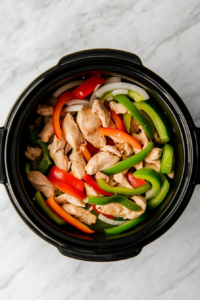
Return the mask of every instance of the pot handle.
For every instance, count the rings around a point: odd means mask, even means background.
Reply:
[[[58,249],[62,255],[76,259],[80,260],[98,262],[108,262],[131,258],[136,256],[141,252],[142,248],[132,248],[125,251],[120,252],[114,251],[109,251],[109,255],[107,250],[106,253],[105,253],[99,249],[95,251],[89,250],[82,250],[82,251],[78,249],[71,249],[63,247],[58,247]]]
[[[200,184],[200,128],[197,128],[196,126],[195,130],[196,142],[197,148],[198,160],[196,166],[197,164],[197,168],[195,182],[196,184]]]
[[[76,52],[68,55],[64,56],[59,60],[58,65],[63,65],[71,63],[76,62],[80,59],[82,60],[85,59],[87,60],[91,58],[92,59],[100,59],[102,55],[105,58],[113,58],[132,64],[142,65],[142,63],[139,57],[135,54],[121,50],[110,49],[106,49],[102,48],[104,49],[93,49]]]
[[[4,183],[3,184],[6,182],[6,178],[4,168],[4,143],[5,131],[6,131],[4,127],[0,128],[0,183]]]

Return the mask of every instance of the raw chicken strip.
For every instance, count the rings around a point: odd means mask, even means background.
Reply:
[[[37,191],[39,191],[44,194],[45,197],[48,198],[53,195],[54,196],[55,196],[57,192],[57,188],[53,186],[51,182],[47,179],[45,175],[44,176],[41,172],[35,171],[31,171],[27,177],[28,179]]]
[[[101,148],[105,146],[106,145],[106,141],[105,137],[100,135],[100,128],[102,124],[101,120],[93,115],[92,113],[92,109],[84,106],[78,113],[77,118],[77,122],[80,129],[85,138],[92,144],[97,148]]]
[[[133,186],[129,184],[129,183],[124,172],[120,173],[114,175],[114,179],[117,183],[121,184],[121,186],[131,189],[133,189]]]
[[[75,206],[84,207],[86,206],[84,202],[78,199],[73,196],[66,194],[62,194],[59,196],[54,198],[58,204],[59,202],[60,206],[61,204],[65,204],[69,203],[75,205]]]
[[[42,130],[39,135],[40,138],[41,136],[42,141],[46,143],[48,142],[50,138],[54,133],[53,122],[52,124],[53,118],[49,117],[45,117],[44,120],[45,124]]]
[[[110,177],[105,174],[101,172],[97,172],[95,175],[96,182],[98,179],[104,179],[108,184],[109,179],[109,178]]]
[[[70,113],[67,113],[67,114],[63,120],[62,125],[62,135],[65,139],[72,147],[75,151],[79,151],[80,149],[80,145],[83,143],[85,143],[85,139],[83,135],[80,132],[77,125],[72,116]]]
[[[101,151],[112,153],[118,156],[122,156],[122,155],[117,147],[118,146],[114,146],[106,145],[102,148],[101,147]]]
[[[115,101],[110,101],[109,104],[110,109],[112,110],[117,114],[124,114],[128,111],[121,103],[113,102]]]
[[[144,146],[142,147],[146,147],[149,143],[148,139],[145,132],[144,131],[143,129],[139,124],[137,133],[132,133],[132,136],[137,140]]]
[[[70,161],[71,159],[72,163],[71,169],[73,173],[73,175],[79,179],[82,179],[86,173],[85,171],[86,163],[84,159],[82,154],[79,152],[77,152],[73,151],[73,152],[70,156]]]
[[[85,183],[85,190],[86,196],[99,196],[99,193],[94,190],[89,184]]]
[[[86,170],[88,174],[92,175],[95,174],[100,171],[104,170],[113,166],[120,160],[120,156],[116,156],[106,152],[99,152],[90,159],[85,169]]]
[[[126,142],[118,144],[118,147],[121,153],[121,154],[125,154],[127,157],[131,156],[134,152],[133,147],[132,149],[131,145]]]
[[[160,148],[153,148],[149,155],[143,160],[147,161],[145,162],[152,163],[156,160],[160,158],[162,154],[162,150],[164,149]]]
[[[101,100],[94,100],[92,108],[92,113],[95,117],[100,119],[102,122],[102,126],[105,127],[112,128],[110,127],[114,124],[113,123],[111,120],[110,113],[106,108]]]
[[[90,225],[96,222],[96,219],[97,217],[89,212],[89,211],[81,207],[74,206],[73,204],[66,204],[62,205],[62,207],[66,212],[75,217],[80,221],[88,225]]]
[[[42,150],[40,148],[36,148],[28,146],[27,147],[27,151],[25,151],[25,156],[26,154],[27,158],[34,161],[42,157]]]
[[[52,158],[56,166],[61,169],[65,171],[68,171],[71,165],[71,164],[68,159],[64,152],[65,150],[66,140],[63,138],[61,142],[54,134],[54,136],[52,144],[49,145],[48,148],[50,151],[50,155]]]

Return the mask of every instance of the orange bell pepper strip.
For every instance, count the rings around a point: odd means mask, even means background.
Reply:
[[[68,91],[60,96],[58,100],[54,109],[53,116],[53,126],[56,137],[61,141],[62,141],[62,135],[60,125],[60,114],[63,106],[68,100],[73,99],[73,98],[70,92]]]
[[[113,136],[118,137],[125,140],[127,142],[134,148],[142,150],[142,145],[134,138],[130,135],[125,132],[122,131],[118,129],[108,128],[107,128],[103,127],[105,128],[100,128],[100,135],[102,136],[106,135],[109,136]]]
[[[87,145],[86,147],[83,143],[81,146],[81,150],[83,150],[82,153],[83,156],[87,162],[91,159],[92,156],[91,155],[87,148]]]
[[[53,166],[50,171],[49,174],[49,176],[55,177],[55,178],[68,184],[74,187],[82,192],[83,192],[84,188],[84,182],[81,180],[77,178],[71,174],[55,166]]]
[[[121,119],[119,115],[117,115],[114,111],[110,110],[109,110],[111,117],[113,120],[115,124],[116,128],[122,131],[126,132],[125,126],[122,119]]]
[[[104,78],[98,75],[94,75],[92,76],[79,86],[72,92],[73,97],[76,99],[83,99],[94,91],[95,87],[99,84],[101,85],[105,80]]]
[[[72,186],[71,186],[60,180],[50,175],[47,176],[47,177],[50,182],[57,188],[61,191],[65,193],[75,197],[76,198],[80,200],[84,200],[82,199],[86,198],[85,194],[81,191]]]
[[[106,195],[113,195],[115,194],[109,193],[107,192],[100,188],[100,187],[92,177],[88,174],[86,174],[83,178],[83,180],[87,183],[96,191],[101,194]]]
[[[62,207],[54,200],[53,196],[50,196],[46,201],[46,203],[50,206],[52,210],[56,213],[63,219],[75,227],[82,231],[86,233],[94,233],[94,231],[89,228],[85,225],[62,209]]]

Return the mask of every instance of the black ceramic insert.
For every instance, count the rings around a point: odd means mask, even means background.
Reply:
[[[48,242],[57,247],[62,254],[78,259],[90,261],[114,261],[128,258],[138,255],[143,247],[155,240],[168,230],[180,216],[189,202],[196,184],[200,183],[200,171],[198,167],[199,161],[200,129],[196,128],[191,116],[184,103],[174,90],[162,79],[152,71],[143,66],[138,56],[127,52],[109,49],[92,49],[71,54],[62,58],[57,65],[47,71],[33,81],[20,96],[13,107],[3,128],[0,128],[0,182],[5,185],[10,198],[15,208],[24,221],[35,233]],[[24,168],[25,160],[24,152],[27,145],[28,125],[35,116],[35,111],[39,102],[51,96],[58,87],[69,81],[95,73],[120,76],[125,81],[135,83],[146,89],[152,99],[162,108],[174,131],[173,138],[176,159],[175,172],[175,178],[172,182],[170,191],[166,199],[155,211],[151,212],[148,219],[136,227],[118,235],[110,236],[100,233],[89,235],[82,233],[70,225],[63,227],[58,227],[37,208],[32,200],[35,191],[27,180]]]

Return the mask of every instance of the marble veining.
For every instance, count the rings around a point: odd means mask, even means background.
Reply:
[[[156,72],[168,82],[180,95],[189,109],[195,121],[196,126],[200,126],[200,5],[199,0],[162,0],[128,0],[124,1],[118,0],[68,0],[64,1],[36,0],[25,1],[21,0],[0,1],[0,64],[1,68],[0,77],[0,126],[3,126],[10,109],[18,96],[31,81],[45,70],[56,64],[61,57],[69,53],[83,49],[103,47],[121,49],[135,53],[140,56],[144,65]],[[156,300],[199,299],[200,289],[200,217],[199,187],[197,187],[191,200],[185,212],[172,228],[158,240],[144,248],[140,255],[136,258],[112,263],[89,263],[75,260],[62,256],[57,249],[45,242],[33,233],[23,222],[15,211],[8,198],[4,186],[0,184],[0,299],[5,300],[45,300],[107,299]]]

